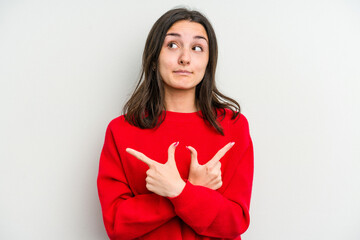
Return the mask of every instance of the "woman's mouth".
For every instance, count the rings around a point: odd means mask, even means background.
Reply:
[[[173,72],[180,75],[188,75],[192,74],[192,72],[185,70],[177,70]]]

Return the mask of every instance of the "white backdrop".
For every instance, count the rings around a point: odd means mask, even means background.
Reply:
[[[98,162],[106,127],[109,121],[121,114],[121,109],[138,79],[142,52],[147,34],[155,20],[167,10],[179,5],[185,5],[203,12],[212,22],[218,37],[220,50],[217,77],[219,89],[239,101],[249,122],[255,150],[255,168],[250,227],[242,238],[246,240],[317,240],[360,239],[360,96],[360,2],[356,0],[281,0],[275,1],[257,0],[235,1],[172,1],[64,0],[60,1],[36,0],[0,0],[0,162],[0,239],[107,239],[102,220],[96,185]]]

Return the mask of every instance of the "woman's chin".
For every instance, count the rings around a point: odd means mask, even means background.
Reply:
[[[191,91],[195,89],[195,86],[189,85],[179,85],[170,87],[171,89],[171,91]]]

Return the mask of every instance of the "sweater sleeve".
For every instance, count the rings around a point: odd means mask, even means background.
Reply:
[[[106,132],[105,141],[101,154],[97,182],[98,192],[102,210],[103,218],[106,230],[110,239],[132,239],[142,236],[167,222],[175,216],[174,208],[169,200],[156,194],[146,194],[134,195],[129,186],[122,165],[111,129],[110,124]]]
[[[216,191],[205,187],[192,185],[190,182],[187,182],[185,188],[179,196],[170,199],[174,206],[176,214],[196,232],[201,235],[220,238],[235,238],[246,231],[250,223],[249,210],[253,176],[253,147],[251,138],[248,136],[247,146],[237,151],[233,157],[238,156],[235,162],[233,160],[235,170],[226,185]]]

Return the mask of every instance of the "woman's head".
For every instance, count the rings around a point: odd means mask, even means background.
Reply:
[[[157,70],[160,74],[164,87],[166,107],[169,107],[167,103],[169,96],[174,95],[170,93],[180,92],[184,97],[184,94],[188,96],[195,96],[195,88],[202,80],[205,74],[209,58],[208,36],[204,28],[201,24],[195,22],[191,22],[187,20],[180,20],[173,24],[167,32],[157,63]],[[193,111],[195,109],[189,109]]]
[[[240,106],[236,101],[220,93],[216,87],[215,82],[215,75],[218,53],[218,47],[215,33],[208,19],[198,11],[193,11],[183,8],[179,8],[170,10],[161,16],[155,23],[149,33],[146,42],[143,54],[141,76],[134,92],[129,100],[125,105],[123,111],[128,122],[140,128],[153,128],[160,125],[164,119],[163,110],[165,110],[165,84],[172,80],[170,76],[175,70],[190,70],[185,68],[186,57],[178,60],[183,68],[173,68],[174,64],[167,61],[171,55],[166,55],[162,50],[168,37],[174,37],[172,30],[180,25],[192,26],[190,27],[196,30],[190,34],[193,38],[194,32],[198,33],[195,38],[199,38],[197,42],[201,42],[207,47],[206,58],[199,58],[195,57],[197,65],[197,73],[202,73],[196,75],[195,84],[195,106],[201,111],[203,118],[209,122],[219,133],[223,134],[222,129],[217,121],[218,113],[217,109],[222,109],[225,114],[224,108],[228,108],[232,110],[234,119],[238,114],[233,110],[240,112]],[[193,52],[198,50],[197,45],[194,45]],[[170,49],[174,47],[171,45],[165,45]],[[190,87],[188,85],[176,86],[179,87]]]
[[[215,33],[209,21],[199,11],[191,11],[184,8],[177,8],[169,11],[162,15],[155,23],[149,33],[145,46],[143,57],[143,73],[145,76],[145,80],[153,81],[153,85],[158,85],[159,89],[159,93],[163,91],[163,87],[164,68],[160,61],[161,59],[161,51],[169,36],[167,35],[170,29],[182,23],[188,23],[201,26],[204,31],[205,31],[206,39],[207,62],[201,79],[205,79],[198,85],[196,100],[198,100],[200,88],[204,83],[211,89],[214,83],[214,79],[217,61],[218,50],[217,49],[217,42]]]

